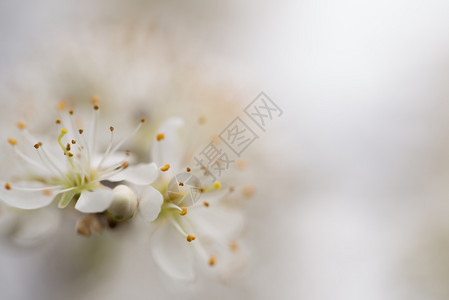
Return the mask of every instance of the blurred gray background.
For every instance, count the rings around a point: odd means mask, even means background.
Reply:
[[[118,50],[114,38],[123,35],[122,30],[133,32],[154,32],[155,45],[150,49],[133,42],[130,57],[132,68],[115,68],[123,73],[114,84],[135,82],[120,92],[122,97],[146,85],[139,82],[140,61],[158,66],[159,70],[181,63],[195,66],[195,71],[220,84],[226,92],[240,94],[243,105],[263,90],[284,110],[284,114],[260,140],[249,156],[255,157],[250,165],[259,175],[253,182],[263,182],[247,207],[247,243],[252,259],[251,267],[228,284],[205,281],[184,296],[189,299],[395,299],[449,299],[449,100],[449,3],[445,1],[181,1],[40,1],[2,1],[0,5],[0,78],[2,85],[3,124],[14,119],[8,112],[20,110],[25,100],[14,98],[18,93],[24,98],[54,96],[60,62],[84,72],[93,66],[92,73],[104,77],[112,71],[107,68]],[[108,272],[90,276],[88,288],[74,280],[64,288],[51,282],[59,274],[47,275],[41,270],[71,259],[70,253],[56,260],[51,245],[42,245],[31,251],[0,247],[0,293],[6,293],[6,299],[42,299],[102,299],[145,298],[176,299],[180,296],[170,290],[176,283],[161,285],[155,271],[138,262],[147,254],[137,247],[118,243],[121,250]],[[183,69],[185,79],[191,76],[189,69]]]

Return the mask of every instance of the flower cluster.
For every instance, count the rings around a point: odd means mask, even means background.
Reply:
[[[36,155],[31,156],[20,146],[16,138],[9,138],[8,142],[13,146],[16,153],[26,163],[33,166],[35,172],[29,173],[26,179],[14,182],[8,181],[2,183],[4,187],[0,195],[3,202],[14,207],[24,209],[35,209],[47,206],[56,200],[60,208],[66,208],[73,200],[77,201],[74,208],[83,213],[98,213],[107,210],[113,201],[114,197],[114,191],[102,183],[106,181],[112,182],[125,181],[140,185],[151,184],[158,175],[155,163],[130,166],[128,161],[131,152],[118,153],[118,149],[126,140],[121,141],[114,145],[114,127],[110,126],[110,141],[104,153],[97,153],[96,148],[96,132],[99,107],[96,103],[93,107],[93,118],[88,132],[81,128],[77,128],[73,119],[74,111],[62,112],[61,117],[55,121],[59,129],[59,133],[54,143],[44,143],[29,132],[24,122],[17,123],[24,137],[30,143],[24,147],[35,148]],[[145,119],[141,119],[131,136],[135,134],[145,122]]]
[[[156,263],[164,272],[172,277],[184,280],[195,279],[195,260],[199,257],[203,265],[213,267],[224,274],[236,266],[236,258],[242,259],[242,252],[236,241],[243,226],[243,219],[241,212],[223,201],[234,189],[224,189],[221,182],[203,186],[201,178],[209,176],[204,168],[189,166],[183,162],[183,148],[178,139],[179,131],[185,124],[181,118],[169,118],[159,127],[151,138],[152,146],[149,162],[137,162],[131,151],[121,149],[129,139],[136,135],[145,122],[145,118],[138,120],[135,129],[124,139],[115,142],[113,125],[108,128],[108,143],[103,145],[97,137],[99,113],[99,101],[94,98],[91,122],[87,129],[81,127],[75,118],[75,111],[66,109],[64,101],[59,103],[59,116],[56,120],[58,134],[48,140],[46,136],[39,138],[32,135],[24,122],[19,122],[20,137],[10,137],[8,142],[27,168],[22,177],[1,181],[0,200],[4,205],[23,210],[36,210],[53,204],[62,209],[72,209],[82,214],[76,225],[77,233],[88,237],[94,232],[99,233],[106,227],[113,227],[132,220],[136,213],[154,228],[151,238],[151,253]]]

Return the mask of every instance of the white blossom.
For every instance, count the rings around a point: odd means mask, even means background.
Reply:
[[[129,153],[117,152],[127,139],[114,144],[114,127],[109,127],[110,141],[104,153],[97,153],[97,123],[99,108],[95,103],[89,132],[77,127],[73,117],[74,111],[61,112],[61,118],[56,120],[59,130],[59,135],[53,143],[44,143],[31,135],[23,122],[19,122],[19,127],[27,143],[22,148],[16,139],[10,137],[9,142],[13,147],[18,156],[27,164],[33,167],[33,174],[25,174],[20,180],[2,181],[4,188],[0,190],[0,199],[6,204],[13,207],[24,209],[35,209],[47,206],[54,201],[58,201],[58,207],[65,208],[72,200],[76,201],[75,208],[84,213],[94,213],[106,211],[113,200],[113,191],[102,183],[106,181],[127,181],[138,185],[149,184],[153,182],[157,176],[157,169],[154,163],[131,166],[129,162]],[[143,118],[128,138],[136,133],[145,121]],[[24,147],[31,148],[34,144],[35,155],[28,154]],[[65,105],[60,105],[62,110]]]
[[[157,131],[152,151],[152,157],[160,169],[158,179],[152,184],[153,188],[147,190],[144,197],[140,198],[139,207],[141,215],[148,221],[157,226],[151,238],[151,253],[157,265],[169,276],[180,280],[191,281],[196,277],[196,268],[195,262],[198,258],[201,266],[207,266],[217,271],[224,276],[228,276],[230,270],[236,268],[237,260],[239,266],[247,260],[241,257],[243,253],[234,239],[238,238],[243,227],[244,221],[241,211],[225,204],[222,200],[230,193],[229,189],[222,188],[220,183],[216,182],[209,185],[200,185],[201,199],[193,199],[188,189],[182,189],[175,193],[170,190],[173,176],[181,172],[198,175],[200,178],[205,171],[200,168],[180,168],[182,151],[178,141],[178,131],[183,125],[183,120],[176,118],[172,118],[165,121]]]

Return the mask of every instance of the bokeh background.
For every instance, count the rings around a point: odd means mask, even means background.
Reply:
[[[155,119],[179,114],[195,119],[199,112],[212,121],[217,132],[261,91],[266,92],[285,112],[245,155],[251,172],[245,177],[255,188],[255,194],[245,205],[246,220],[245,243],[252,261],[246,269],[225,284],[204,277],[196,286],[178,290],[180,284],[162,279],[148,259],[146,250],[119,233],[104,238],[112,240],[103,253],[108,253],[108,267],[86,272],[83,267],[82,252],[91,247],[98,249],[92,240],[72,236],[70,229],[60,232],[56,238],[26,249],[2,242],[0,249],[0,291],[2,299],[121,299],[125,298],[198,299],[449,299],[449,121],[449,25],[447,1],[329,1],[140,1],[22,1],[0,0],[0,69],[1,137],[8,137],[17,118],[25,118],[39,129],[45,127],[45,112],[62,97],[80,106],[95,93],[107,101],[106,113],[113,115],[126,109],[129,120],[144,109]],[[9,168],[7,145],[2,145],[2,169]]]

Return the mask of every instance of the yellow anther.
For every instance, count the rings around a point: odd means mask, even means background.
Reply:
[[[203,202],[204,206],[209,207],[210,203],[209,205],[209,202],[205,201]]]
[[[113,126],[110,126],[110,130],[112,133],[115,129]]]
[[[187,172],[191,172],[191,170],[188,166],[186,169]]]
[[[187,238],[186,238],[188,242],[190,242],[196,239],[197,238],[193,235],[189,235],[191,234],[187,235]]]
[[[165,171],[169,170],[170,166],[171,165],[167,164],[160,168],[161,171],[165,172]]]
[[[206,117],[204,116],[200,116],[198,119],[198,123],[200,124],[204,124],[206,121]]]
[[[70,111],[69,109],[69,114],[72,115],[74,114],[74,110],[72,108]]]
[[[164,139],[165,138],[165,134],[163,133],[158,133],[156,137],[157,141],[160,141]]]
[[[40,146],[39,143],[35,144],[34,147],[35,149],[39,149]]]
[[[129,163],[125,161],[125,162],[122,163],[122,168],[125,169],[129,166]]]
[[[186,207],[182,207],[182,211],[180,213],[181,216],[183,216],[187,214],[187,208]]]
[[[9,145],[10,144],[14,146],[17,145],[17,140],[16,140],[12,138],[8,138]]]
[[[64,100],[60,100],[58,103],[58,107],[57,105],[58,110],[62,111],[63,110],[66,108],[66,102]]]
[[[216,189],[220,189],[221,187],[221,183],[219,181],[215,181],[214,184],[214,188]]]
[[[98,105],[94,105],[93,109],[94,107],[94,110],[98,110],[99,108],[99,106]]]
[[[145,117],[144,119],[143,117],[141,120],[141,123],[145,123],[146,121]]]
[[[65,134],[69,131],[65,128],[62,128],[60,129],[62,134]]]
[[[46,189],[42,191],[43,194],[47,196],[51,196],[52,195],[52,191],[48,189]]]
[[[6,182],[5,185],[5,189],[10,190],[11,188],[11,186],[9,182]]]
[[[209,264],[210,266],[214,266],[216,262],[216,260],[214,256],[211,256],[209,260]]]
[[[68,155],[69,157],[73,157],[73,154],[69,152]]]
[[[72,144],[76,144],[76,141],[74,140],[71,141]]]
[[[83,129],[79,129],[79,134],[83,134]]]
[[[249,197],[253,195],[255,191],[254,187],[249,185],[243,188],[245,189],[242,190],[242,194],[247,197]]]
[[[20,120],[17,124],[17,127],[20,129],[25,129],[26,127],[26,123],[21,121]]]
[[[236,168],[239,170],[243,170],[245,169],[247,164],[246,165],[246,161],[242,159],[238,159],[235,164]]]
[[[179,186],[184,186],[184,183],[183,182],[179,182]]]
[[[92,104],[97,105],[99,104],[100,100],[99,96],[95,96],[97,95],[93,96],[91,100]]]
[[[212,141],[216,144],[221,144],[221,140],[219,136],[215,134],[211,136],[210,139]]]
[[[237,242],[233,241],[232,241],[229,246],[232,251],[236,251],[238,250],[238,246]]]
[[[59,120],[58,118],[56,121],[56,124],[60,124],[61,122],[60,118]]]

